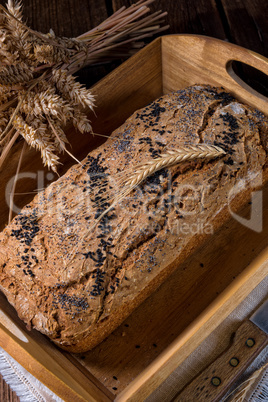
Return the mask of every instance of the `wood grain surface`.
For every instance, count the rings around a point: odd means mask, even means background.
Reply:
[[[192,33],[205,35],[226,40],[250,49],[268,57],[268,31],[267,27],[268,5],[267,0],[202,0],[198,1],[194,0],[156,0],[152,7],[153,11],[161,9],[168,12],[167,21],[171,27],[167,33]],[[24,15],[29,27],[47,33],[51,27],[57,35],[74,37],[87,31],[98,24],[123,5],[127,6],[135,1],[123,0],[24,0]],[[79,74],[80,81],[85,83],[89,86],[95,83],[116,67],[122,61],[117,61],[83,69]],[[238,71],[248,83],[267,95],[268,91],[268,82],[261,74],[243,66],[237,66]],[[18,402],[19,400],[6,384],[0,374],[0,402]],[[0,0],[0,4],[4,5],[6,1]]]
[[[2,375],[0,373],[0,401],[3,402],[20,402],[20,400],[17,396],[15,392],[14,393],[3,379]]]

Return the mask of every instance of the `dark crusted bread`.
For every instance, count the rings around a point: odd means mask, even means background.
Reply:
[[[193,249],[199,245],[204,236],[208,236],[230,216],[228,205],[232,198],[232,208],[238,208],[246,199],[252,189],[252,184],[261,172],[266,181],[266,162],[268,123],[267,118],[259,112],[240,103],[222,89],[205,86],[195,86],[164,96],[143,109],[136,112],[119,128],[114,132],[106,143],[89,154],[82,164],[73,166],[67,173],[34,198],[0,235],[0,288],[25,322],[50,337],[55,343],[69,351],[80,352],[93,348],[115,329],[144,299],[150,295]],[[226,154],[223,158],[207,161],[195,161],[164,169],[154,174],[116,206],[92,229],[92,224],[111,202],[110,196],[116,192],[121,171],[127,176],[138,165],[145,163],[167,150],[200,143],[214,144],[223,148]],[[248,186],[241,185],[246,181],[250,182]]]

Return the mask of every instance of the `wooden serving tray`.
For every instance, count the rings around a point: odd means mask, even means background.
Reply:
[[[0,345],[30,372],[57,394],[65,401],[142,401],[168,377],[171,373],[237,306],[268,274],[268,185],[263,190],[263,230],[259,233],[249,229],[232,219],[205,241],[202,247],[181,264],[159,289],[149,298],[113,333],[95,349],[82,355],[72,355],[60,350],[44,336],[34,330],[28,331],[4,297],[0,294]],[[90,116],[95,133],[108,134],[125,121],[130,114],[163,94],[197,83],[222,86],[241,100],[268,114],[268,100],[241,81],[232,70],[232,61],[240,61],[258,69],[268,75],[268,60],[253,52],[225,42],[207,37],[188,35],[172,35],[158,38],[92,88],[97,100],[96,115]],[[27,179],[19,180],[16,191],[26,193],[15,199],[15,203],[22,206],[32,198],[32,192],[36,187],[36,175],[41,171],[45,179],[51,179],[43,169],[38,154],[28,148],[21,172],[31,172]],[[19,143],[1,172],[0,226],[5,227],[8,214],[4,193],[9,179],[14,175],[21,147]],[[80,159],[100,143],[99,137],[79,136],[70,128],[68,133],[73,147],[73,153]],[[62,173],[73,163],[65,156]],[[247,205],[239,213],[243,216],[248,216],[251,206]]]

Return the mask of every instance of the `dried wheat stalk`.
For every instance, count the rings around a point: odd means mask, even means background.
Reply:
[[[166,13],[158,12],[146,16],[150,10],[148,6],[155,0],[141,0],[127,8],[123,7],[97,27],[77,38],[58,38],[52,31],[48,34],[44,34],[31,29],[24,24],[22,17],[21,2],[14,0],[8,0],[7,8],[0,6],[0,163],[3,164],[14,142],[14,135],[23,137],[29,145],[41,151],[43,163],[55,172],[59,163],[59,153],[66,150],[68,141],[64,133],[66,124],[72,123],[78,131],[93,133],[87,114],[88,109],[94,109],[94,98],[89,90],[76,81],[72,74],[78,71],[83,66],[117,57],[127,56],[132,48],[142,45],[141,40],[167,28],[160,25]]]
[[[156,172],[164,168],[170,167],[180,163],[202,160],[209,160],[217,158],[226,154],[224,150],[217,146],[206,144],[200,144],[192,146],[184,147],[179,149],[167,150],[166,153],[145,163],[144,165],[134,168],[134,173],[129,174],[125,171],[118,181],[117,186],[119,189],[115,195],[110,199],[111,203],[109,207],[96,219],[86,235],[86,236],[90,234],[92,230],[104,216],[120,202],[125,198],[139,185]],[[107,202],[106,198],[105,202]]]
[[[252,387],[260,377],[267,368],[268,367],[268,363],[266,363],[259,369],[253,372],[253,374],[245,381],[236,388],[232,393],[225,398],[231,401],[229,402],[245,402],[248,400],[246,399],[249,394],[250,390],[252,390]],[[266,400],[261,398],[263,397],[260,394],[260,400]],[[234,397],[230,398],[230,396],[235,393]]]
[[[202,159],[212,159],[224,155],[225,153],[221,148],[213,145],[200,144],[195,146],[182,147],[182,148],[173,150],[169,150],[164,154],[159,157],[149,161],[144,165],[138,168],[136,168],[134,173],[128,178],[122,182],[125,188],[132,190],[141,183],[147,178],[159,170],[182,162],[195,160]]]

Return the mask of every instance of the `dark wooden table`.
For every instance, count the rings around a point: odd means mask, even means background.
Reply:
[[[163,34],[180,33],[186,33],[206,35],[232,42],[268,57],[268,4],[267,0],[156,0],[151,7],[154,11],[161,9],[168,12],[167,22],[171,27]],[[23,0],[24,8],[24,15],[28,25],[32,28],[47,33],[51,27],[57,36],[75,37],[87,31],[97,25],[122,6],[128,6],[135,1],[128,0]],[[98,81],[118,65],[122,61],[118,61],[83,69],[79,75],[80,80],[89,86]],[[264,75],[243,66],[239,65],[236,70],[248,84],[268,97],[268,80]],[[16,395],[10,391],[0,375],[0,402],[18,402]],[[4,6],[7,1],[0,0]]]

